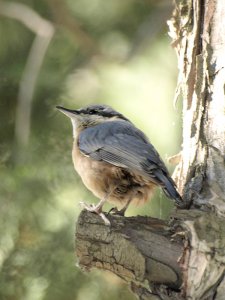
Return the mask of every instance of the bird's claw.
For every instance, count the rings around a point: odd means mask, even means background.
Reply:
[[[95,205],[93,204],[89,205],[84,202],[80,202],[79,204],[80,204],[82,208],[86,209],[87,211],[92,212],[97,214],[101,217],[105,224],[105,225],[110,226],[111,224],[107,217],[105,215],[102,211],[101,207],[97,206],[99,205]]]
[[[79,203],[81,207],[86,209],[87,211],[94,212],[98,214],[101,212],[101,211],[97,205],[91,204],[90,205],[85,203],[86,202],[82,202],[83,201],[79,202]]]
[[[111,208],[107,214],[107,215],[110,214],[122,216],[124,216],[125,212],[126,211],[122,209],[120,210],[119,211],[117,207],[112,207],[114,208]]]
[[[111,224],[109,220],[105,215],[105,214],[101,212],[100,214],[99,212],[99,215],[102,219],[104,222],[106,226],[110,226]]]

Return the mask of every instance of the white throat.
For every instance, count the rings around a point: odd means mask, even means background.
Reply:
[[[72,125],[73,129],[73,134],[74,140],[77,136],[77,130],[78,124],[76,119],[71,118]]]

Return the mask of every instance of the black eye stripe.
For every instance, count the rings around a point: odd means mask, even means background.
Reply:
[[[96,114],[98,112],[95,110],[90,110],[88,113],[92,115],[92,114]]]

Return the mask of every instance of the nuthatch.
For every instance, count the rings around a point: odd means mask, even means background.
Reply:
[[[74,166],[77,172],[86,186],[94,195],[100,199],[99,204],[90,206],[84,203],[83,206],[88,210],[101,215],[106,223],[109,222],[102,212],[102,207],[106,201],[112,202],[118,204],[123,207],[118,213],[124,214],[130,202],[144,202],[148,200],[156,186],[160,186],[168,197],[173,198],[178,206],[184,206],[181,197],[177,191],[175,185],[158,153],[143,132],[137,128],[124,116],[110,107],[105,105],[93,105],[76,110],[73,110],[57,106],[58,111],[59,110],[71,119],[73,127],[73,135],[74,139],[72,155]]]

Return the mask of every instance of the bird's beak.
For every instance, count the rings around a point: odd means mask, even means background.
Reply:
[[[70,118],[73,118],[80,113],[79,112],[78,110],[73,110],[65,108],[61,106],[56,106],[56,108]]]

